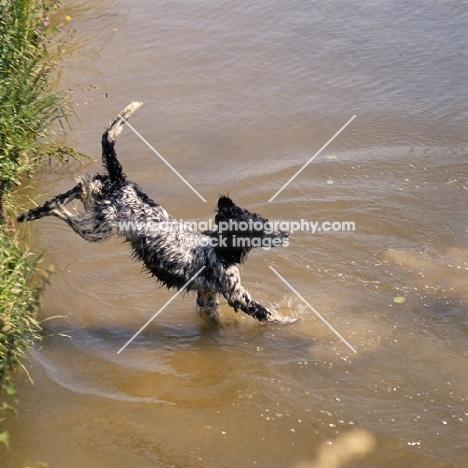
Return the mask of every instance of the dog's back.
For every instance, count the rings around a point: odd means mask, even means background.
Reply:
[[[223,295],[235,310],[239,309],[260,321],[270,320],[273,314],[254,300],[241,284],[239,271],[235,265],[244,261],[253,247],[272,247],[271,242],[276,241],[276,246],[284,243],[287,237],[286,232],[273,232],[268,225],[268,220],[236,205],[228,196],[219,197],[216,213],[216,230],[202,233],[183,228],[175,231],[160,229],[162,223],[171,223],[176,220],[125,176],[115,150],[115,142],[124,124],[131,114],[140,107],[141,103],[135,102],[126,107],[108,127],[102,137],[102,161],[107,173],[82,177],[73,189],[50,200],[42,206],[20,216],[19,221],[34,220],[51,214],[63,220],[79,235],[88,241],[95,242],[103,241],[114,235],[122,237],[131,244],[134,255],[142,261],[148,271],[169,288],[197,290],[197,307],[207,312],[213,321],[218,314],[219,294]],[[83,202],[85,212],[71,214],[64,206],[76,198]]]

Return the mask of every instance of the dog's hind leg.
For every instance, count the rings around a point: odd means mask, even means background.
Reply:
[[[47,201],[43,206],[28,210],[29,211],[18,216],[18,222],[31,221],[47,216],[55,216],[62,217],[59,213],[60,209],[65,205],[78,198],[80,198],[82,186],[78,184],[70,190]]]
[[[73,230],[73,231],[86,240],[92,242],[97,242],[105,240],[115,233],[114,225],[109,221],[110,217],[109,206],[102,210],[102,205],[93,206],[86,198],[86,194],[90,191],[84,190],[86,184],[79,183],[72,189],[49,200],[42,206],[21,214],[18,218],[19,222],[36,220],[46,216],[55,216],[65,221]],[[83,203],[87,202],[85,207],[88,210],[82,214],[71,214],[65,207],[65,205],[76,199],[80,199]]]
[[[83,213],[78,213],[72,214],[62,205],[60,205],[55,208],[51,214],[63,220],[71,227],[74,232],[84,239],[90,242],[101,242],[106,240],[113,235],[116,231],[114,224],[109,220],[112,216],[110,216],[105,212],[98,209],[87,211]]]

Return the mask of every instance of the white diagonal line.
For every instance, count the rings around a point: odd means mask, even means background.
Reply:
[[[315,310],[315,308],[310,305],[298,292],[271,266],[268,267],[289,287],[307,306],[326,324],[354,353],[358,353],[339,332],[326,320]]]
[[[166,302],[166,304],[157,311],[133,336],[116,354],[120,354],[150,323],[177,297],[180,293],[183,290],[198,276],[205,267],[204,265],[195,275],[190,278],[190,280],[185,283],[183,287],[176,292],[171,298],[171,299]]]
[[[277,191],[275,195],[268,201],[269,203],[273,201],[279,193],[280,193],[299,175],[317,156],[336,138],[354,119],[357,116],[355,115],[326,143],[312,158],[311,158],[295,173],[281,189]]]
[[[118,117],[120,117],[123,122],[127,124],[130,129],[154,152],[181,180],[202,200],[206,203],[206,201],[200,194],[181,174],[161,155],[142,135],[124,118],[119,114]]]

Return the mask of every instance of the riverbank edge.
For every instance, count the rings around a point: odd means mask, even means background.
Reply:
[[[73,148],[56,142],[51,127],[58,124],[63,128],[73,114],[66,95],[56,90],[53,85],[55,57],[51,56],[46,43],[58,28],[50,28],[50,15],[58,12],[60,7],[58,1],[30,0],[0,0],[0,442],[8,446],[10,437],[1,425],[7,412],[14,412],[18,403],[14,379],[15,370],[21,368],[28,374],[23,362],[28,349],[41,338],[42,330],[41,324],[37,319],[37,312],[41,304],[41,294],[50,273],[39,268],[40,258],[28,251],[24,237],[16,230],[14,221],[20,209],[15,192],[21,177],[27,174],[31,184],[34,168],[45,158],[55,157],[62,161],[87,156]]]

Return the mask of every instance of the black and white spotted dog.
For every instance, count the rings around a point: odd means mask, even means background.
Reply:
[[[252,247],[287,244],[287,233],[280,231],[273,231],[265,218],[237,206],[226,195],[219,198],[215,217],[216,229],[200,233],[187,227],[174,229],[154,229],[162,224],[166,226],[177,221],[166,210],[152,200],[134,183],[127,179],[117,158],[114,145],[125,121],[143,103],[133,102],[123,110],[102,136],[102,161],[106,170],[105,174],[84,175],[72,189],[51,199],[43,205],[20,215],[17,221],[30,221],[52,215],[64,220],[78,235],[90,242],[104,241],[114,235],[122,237],[131,244],[135,257],[142,261],[146,269],[168,288],[180,289],[198,273],[185,289],[197,292],[197,305],[201,314],[210,321],[218,322],[219,294],[226,298],[229,305],[236,310],[240,310],[262,322],[275,319],[273,313],[254,300],[242,286],[237,265],[244,261]],[[85,212],[81,214],[71,214],[64,206],[76,199],[82,200]],[[153,229],[147,229],[150,222]]]

